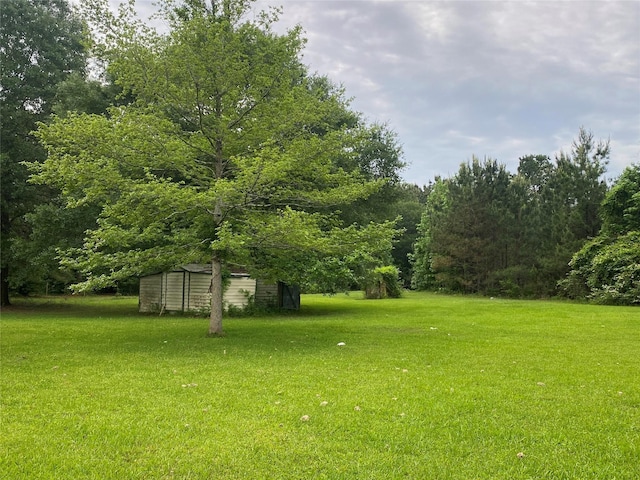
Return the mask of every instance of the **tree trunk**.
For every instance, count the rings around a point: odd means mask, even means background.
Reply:
[[[211,306],[209,330],[209,336],[219,336],[223,334],[222,324],[223,302],[222,273],[222,266],[220,258],[214,255],[212,259],[211,300]]]
[[[5,266],[0,268],[0,306],[6,306],[10,305],[9,292],[8,276],[9,276],[8,268],[9,267]]]

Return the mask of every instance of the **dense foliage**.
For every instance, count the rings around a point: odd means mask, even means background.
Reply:
[[[371,299],[392,298],[399,298],[402,294],[402,289],[399,280],[399,272],[397,268],[391,265],[374,268],[370,273],[365,283],[365,298]]]
[[[595,142],[591,133],[581,129],[570,153],[561,153],[554,162],[542,155],[521,157],[517,174],[511,174],[496,161],[475,159],[461,166],[459,172],[451,178],[436,181],[431,187],[419,229],[420,235],[412,258],[414,267],[413,283],[416,288],[510,296],[545,296],[558,294],[557,284],[569,271],[569,261],[588,239],[597,235],[600,230],[601,222],[598,211],[608,189],[603,178],[609,152],[608,142]]]
[[[50,189],[36,187],[27,183],[28,173],[23,161],[39,162],[45,158],[45,152],[31,133],[35,129],[37,122],[46,120],[51,112],[56,99],[58,85],[74,74],[83,76],[85,67],[85,50],[83,44],[84,25],[80,19],[70,8],[66,0],[3,0],[0,10],[0,121],[1,223],[0,300],[3,305],[9,303],[9,287],[20,288],[25,285],[25,274],[36,262],[22,254],[22,250],[16,243],[29,236],[30,226],[24,216],[37,205],[45,203],[56,196]],[[37,277],[36,269],[26,277]]]
[[[560,295],[609,303],[640,304],[640,192],[639,166],[630,166],[608,191],[603,177],[609,154],[608,142],[595,142],[591,133],[581,128],[570,152],[555,156],[533,155],[522,157],[514,174],[494,160],[474,158],[449,179],[437,178],[425,188],[403,182],[400,173],[405,165],[399,140],[387,124],[368,124],[361,114],[352,110],[344,91],[325,77],[309,74],[299,58],[305,41],[298,27],[281,36],[272,30],[278,11],[246,16],[251,0],[161,2],[159,8],[170,33],[160,34],[136,18],[133,4],[123,4],[115,15],[104,0],[85,0],[82,12],[73,11],[65,0],[6,0],[0,9],[1,273],[1,302],[8,305],[10,291],[23,293],[64,291],[72,283],[79,289],[123,288],[136,276],[193,261],[210,261],[224,268],[244,268],[259,276],[298,283],[308,291],[333,292],[363,287],[370,296],[399,295],[401,285],[422,289],[528,297]],[[87,79],[87,55],[94,66],[107,65],[99,80]],[[92,50],[87,52],[87,23],[93,27]],[[29,183],[26,163],[31,163],[35,182]]]
[[[589,298],[601,303],[626,304],[640,304],[640,164],[629,166],[607,194],[602,206],[601,213],[603,224],[600,234],[581,248],[573,257],[570,263],[571,271],[566,280],[562,282],[563,289],[569,296],[576,298]]]
[[[172,2],[162,2],[161,13],[171,29],[167,35],[158,33],[137,20],[130,6],[122,6],[117,16],[110,13],[107,2],[89,2],[85,14],[98,31],[96,49],[119,86],[136,101],[110,109],[105,115],[74,114],[39,127],[38,135],[50,154],[44,164],[33,163],[34,181],[60,188],[70,208],[99,204],[100,210],[96,227],[87,232],[83,247],[66,252],[66,263],[87,276],[77,289],[103,288],[121,280],[185,263],[210,261],[213,269],[210,334],[222,333],[222,267],[240,267],[261,278],[307,285],[324,291],[358,284],[368,269],[386,263],[395,233],[393,222],[343,225],[336,210],[379,190],[398,164],[394,158],[379,163],[377,150],[388,146],[385,129],[366,127],[348,113],[348,103],[342,92],[307,74],[298,57],[304,42],[298,27],[281,36],[271,31],[276,14],[263,14],[253,21],[245,17],[248,1],[189,2],[177,10]]]

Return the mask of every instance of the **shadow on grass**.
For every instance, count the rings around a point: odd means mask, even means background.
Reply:
[[[7,321],[3,333],[12,333],[20,343],[32,346],[41,342],[40,328],[46,328],[47,345],[55,351],[57,343],[79,354],[87,347],[93,356],[107,356],[117,353],[163,357],[201,356],[206,357],[228,348],[250,356],[274,351],[285,352],[309,353],[335,346],[366,325],[354,319],[364,303],[358,301],[333,304],[331,297],[322,297],[323,301],[305,305],[298,311],[282,311],[262,312],[253,316],[224,317],[225,337],[213,338],[207,337],[208,321],[207,317],[184,314],[140,314],[136,297],[92,296],[50,296],[43,297],[16,298],[13,305],[2,310],[3,319]]]
[[[106,317],[130,317],[139,315],[138,310],[137,297],[113,296],[100,296],[96,295],[86,296],[58,295],[60,296],[19,297],[13,298],[11,305],[2,308],[2,315],[9,319],[15,317],[21,319],[27,318],[31,320],[47,320],[53,318],[63,319],[67,318],[102,319]]]
[[[52,296],[17,297],[12,299],[12,304],[2,308],[2,315],[15,316],[27,316],[40,317],[44,320],[50,318],[89,318],[103,319],[107,317],[171,318],[197,319],[208,318],[207,314],[171,312],[166,312],[161,315],[157,313],[138,313],[138,298],[130,296],[96,295],[58,295]],[[224,320],[235,319],[247,319],[258,318],[262,320],[273,320],[278,321],[290,319],[309,318],[343,315],[352,310],[361,309],[362,303],[358,301],[348,304],[342,303],[338,305],[322,304],[304,305],[304,299],[300,310],[256,309],[255,311],[230,315],[225,313]]]

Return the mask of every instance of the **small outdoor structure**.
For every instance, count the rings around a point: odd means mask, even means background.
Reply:
[[[210,308],[211,296],[211,266],[202,264],[188,264],[169,271],[145,276],[140,278],[139,301],[139,312],[177,312],[202,311]],[[298,288],[289,286],[281,282],[273,283],[268,283],[258,279],[254,279],[245,273],[232,273],[228,287],[224,291],[223,298],[224,308],[231,306],[242,308],[247,306],[251,297],[257,305],[269,306],[290,309],[299,309],[300,303],[300,293]]]

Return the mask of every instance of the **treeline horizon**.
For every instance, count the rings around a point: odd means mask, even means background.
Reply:
[[[543,298],[560,296],[577,299],[589,299],[605,303],[640,304],[640,243],[635,241],[640,229],[640,166],[631,165],[609,186],[604,178],[611,148],[608,141],[595,141],[593,134],[581,127],[569,153],[562,152],[553,160],[547,155],[521,156],[516,173],[510,173],[504,165],[492,159],[473,159],[461,165],[459,171],[449,178],[438,178],[428,188],[426,203],[412,255],[412,287],[417,289],[523,298]]]
[[[113,16],[106,0],[98,0],[75,10],[65,1],[9,0],[2,10],[0,65],[1,216],[0,303],[8,306],[11,294],[62,293],[70,289],[136,293],[138,276],[187,263],[216,261],[221,270],[241,265],[254,274],[300,284],[309,291],[332,293],[388,283],[382,291],[399,293],[399,286],[433,291],[531,298],[564,297],[616,304],[640,304],[640,165],[630,165],[610,186],[604,177],[611,152],[608,141],[598,141],[583,127],[568,153],[522,156],[514,173],[495,160],[472,158],[448,178],[437,177],[425,187],[402,180],[401,172],[406,165],[398,136],[387,124],[369,123],[362,113],[353,110],[345,91],[326,77],[309,73],[299,57],[304,43],[299,27],[279,36],[269,30],[277,15],[255,23],[242,17],[248,2],[187,2],[180,7],[166,0],[159,3],[172,31],[160,36],[126,9]],[[121,32],[91,39],[91,26]],[[89,66],[104,65],[100,82],[89,76]],[[234,53],[233,63],[219,52]]]

